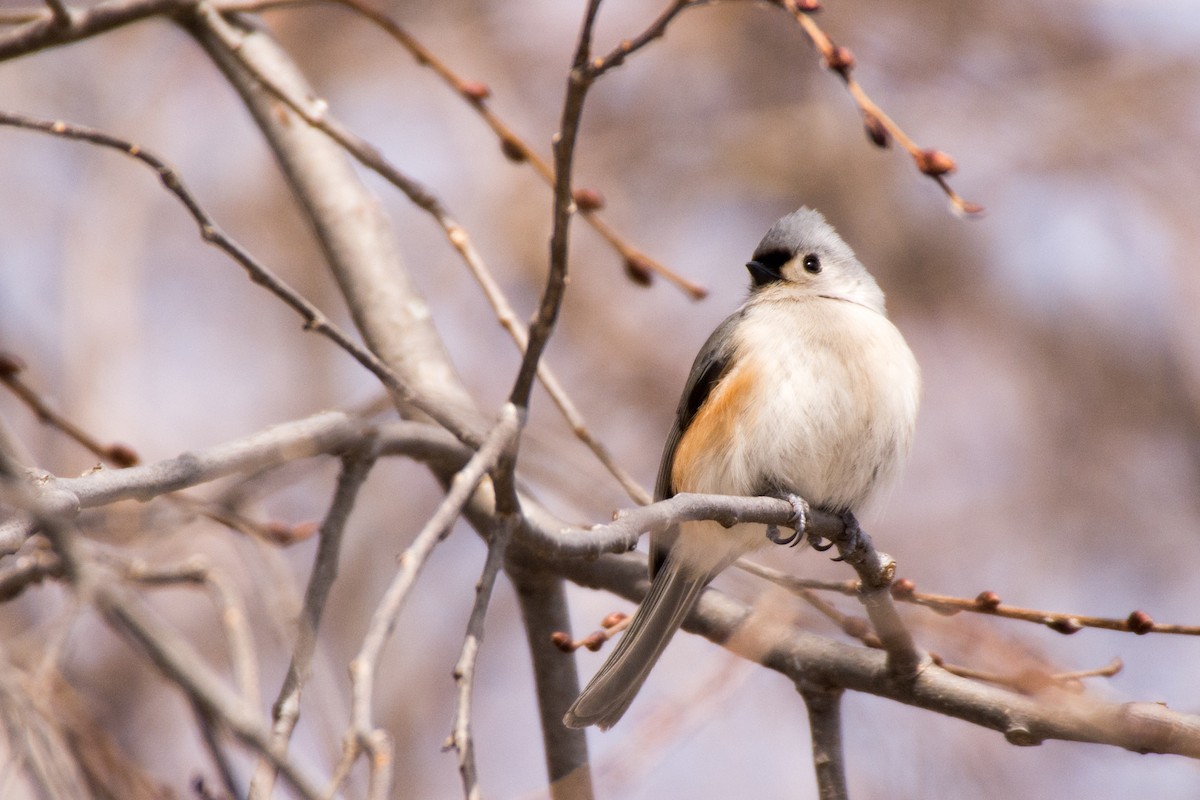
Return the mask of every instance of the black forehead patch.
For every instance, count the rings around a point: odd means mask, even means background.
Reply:
[[[755,252],[753,260],[757,261],[772,271],[778,273],[784,264],[793,258],[793,253],[789,250],[781,248],[769,248],[764,250]]]

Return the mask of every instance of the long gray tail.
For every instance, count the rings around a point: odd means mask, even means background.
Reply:
[[[676,559],[669,557],[655,577],[648,593],[615,649],[566,714],[563,722],[570,728],[580,728],[595,724],[603,730],[610,728],[622,717],[667,645],[712,577],[713,573],[696,574],[681,567]]]

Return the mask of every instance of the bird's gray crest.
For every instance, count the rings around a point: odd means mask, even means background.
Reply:
[[[772,225],[755,250],[754,258],[768,252],[785,251],[793,255],[803,251],[812,251],[825,253],[841,259],[855,259],[854,253],[825,219],[821,213],[807,207],[803,207],[785,216]]]

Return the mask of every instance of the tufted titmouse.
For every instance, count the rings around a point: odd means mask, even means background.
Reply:
[[[775,223],[760,242],[747,266],[753,283],[747,301],[714,331],[695,359],[665,445],[655,489],[656,500],[687,492],[753,496],[769,494],[791,499],[802,519],[803,502],[853,521],[853,514],[906,455],[912,438],[920,394],[919,369],[901,334],[886,317],[883,291],[819,212],[802,208]],[[565,716],[566,726],[610,728],[621,718],[668,643],[708,583],[739,557],[775,538],[762,525],[745,523],[726,528],[716,522],[686,522],[650,538],[652,586],[621,640]]]

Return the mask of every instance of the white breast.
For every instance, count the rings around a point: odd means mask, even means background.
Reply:
[[[756,374],[752,393],[735,422],[724,453],[711,465],[705,490],[741,495],[780,490],[795,492],[815,506],[831,510],[856,510],[866,501],[873,488],[891,473],[909,450],[919,401],[919,370],[901,334],[883,314],[846,300],[810,296],[752,303],[741,325],[736,328],[736,363]]]

